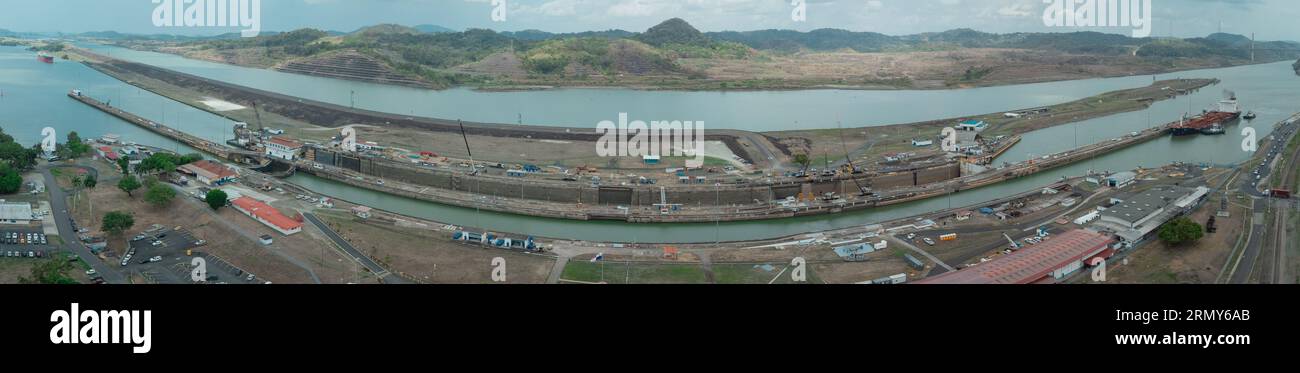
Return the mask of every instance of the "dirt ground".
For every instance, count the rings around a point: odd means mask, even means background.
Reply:
[[[156,224],[168,227],[180,226],[193,233],[196,238],[206,240],[208,244],[195,250],[214,254],[249,272],[274,283],[311,283],[312,279],[306,270],[270,250],[280,250],[280,254],[289,256],[306,265],[319,276],[322,282],[333,283],[355,282],[365,276],[345,261],[343,256],[319,232],[309,228],[294,236],[284,237],[255,221],[230,208],[224,208],[214,214],[203,202],[181,195],[168,207],[159,209],[143,201],[143,189],[131,197],[115,187],[118,174],[101,174],[100,183],[96,188],[70,194],[70,211],[80,226],[91,229],[90,234],[99,234],[103,215],[110,211],[127,211],[135,217],[134,227],[120,237],[110,237],[108,251],[116,258],[125,253],[128,236]],[[276,244],[270,248],[260,245],[255,238],[263,234],[273,234]]]
[[[317,211],[318,216],[358,249],[399,273],[423,283],[492,283],[493,258],[501,257],[506,260],[506,283],[538,284],[545,283],[555,262],[549,257],[467,245],[449,240],[451,232],[415,227],[405,227],[374,221],[362,221],[342,211]]]

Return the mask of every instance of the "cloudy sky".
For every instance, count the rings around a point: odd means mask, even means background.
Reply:
[[[681,17],[704,31],[765,29],[770,28],[805,30],[831,28],[878,32],[895,35],[968,28],[991,32],[1040,31],[1074,31],[1043,26],[1042,17],[1046,6],[1042,0],[262,0],[262,29],[278,31],[309,27],[346,32],[377,23],[435,24],[456,29],[475,27],[502,30],[538,29],[555,32],[567,32],[614,29],[641,31],[668,18]],[[1155,19],[1154,36],[1203,36],[1218,30],[1242,34],[1256,33],[1261,40],[1300,40],[1300,0],[1153,0]],[[109,30],[132,33],[217,34],[234,29],[157,28],[150,20],[157,0],[4,0],[6,10],[0,13],[0,28],[18,31],[45,32],[77,32]],[[792,1],[807,1],[807,19],[801,23],[792,20]],[[506,21],[496,23],[491,16],[496,1],[506,1]],[[1100,31],[1130,34],[1130,30],[1114,28]]]

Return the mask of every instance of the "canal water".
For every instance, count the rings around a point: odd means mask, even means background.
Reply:
[[[748,129],[787,129],[834,126],[809,124],[835,121],[833,111],[858,107],[852,117],[845,112],[844,123],[887,124],[1054,104],[1113,90],[1150,85],[1152,76],[1100,79],[954,91],[892,92],[844,91],[799,91],[734,93],[637,91],[616,89],[494,93],[459,90],[436,92],[289,74],[189,60],[175,56],[106,47],[94,47],[104,53],[242,85],[339,104],[348,104],[349,92],[357,91],[357,107],[402,113],[405,105],[419,105],[414,114],[449,118],[463,115],[466,120],[510,122],[515,119],[500,117],[500,105],[538,110],[523,119],[549,118],[548,122],[573,125],[595,121],[588,112],[594,100],[604,105],[644,105],[658,116],[727,118],[747,121],[753,118],[804,118],[798,124],[767,121],[760,127],[735,126]],[[1079,176],[1090,170],[1123,170],[1180,161],[1228,164],[1249,158],[1240,148],[1240,129],[1234,126],[1225,137],[1164,138],[1049,172],[947,197],[840,215],[751,222],[675,224],[638,224],[558,220],[479,211],[385,195],[303,175],[290,180],[324,194],[391,211],[458,225],[551,237],[601,241],[638,242],[703,242],[768,238],[868,224],[988,200],[1038,188],[1064,176]],[[15,47],[0,47],[0,126],[24,143],[37,143],[41,126],[53,126],[63,133],[74,129],[87,138],[113,132],[141,144],[189,151],[172,142],[64,97],[74,87],[119,107],[217,142],[230,138],[231,121],[132,87],[79,64],[60,61],[53,65],[37,63],[34,54]],[[1224,82],[1191,95],[1158,103],[1148,110],[1112,116],[1031,132],[1001,160],[1019,161],[1114,137],[1177,119],[1183,112],[1197,112],[1222,98],[1222,89],[1235,90],[1244,107],[1260,115],[1253,125],[1265,137],[1273,124],[1300,109],[1300,82],[1286,62],[1271,64],[1175,73],[1156,78],[1219,78]],[[398,101],[364,100],[365,96],[384,97]],[[896,109],[932,107],[923,113]]]

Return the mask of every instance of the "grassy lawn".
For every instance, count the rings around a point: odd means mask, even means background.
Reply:
[[[698,264],[670,264],[611,262],[593,263],[585,261],[570,261],[565,267],[561,279],[585,282],[602,282],[602,266],[604,275],[603,282],[611,284],[704,284],[706,279],[704,273]]]
[[[711,265],[715,281],[719,284],[769,284],[796,284],[792,278],[790,269],[783,272],[788,263],[772,263],[773,270],[769,271],[762,269],[761,265],[749,264],[715,264]],[[806,283],[818,284],[822,283],[813,270],[811,265],[807,265],[807,274]],[[773,281],[777,276],[780,272],[780,277]]]

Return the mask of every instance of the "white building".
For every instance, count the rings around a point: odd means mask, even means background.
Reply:
[[[273,157],[292,161],[296,159],[300,150],[304,146],[299,142],[279,137],[272,137],[265,145],[266,151],[266,155]]]
[[[1106,179],[1107,186],[1121,189],[1133,184],[1136,180],[1137,174],[1131,171],[1126,171],[1122,172],[1119,172],[1112,175]]]

